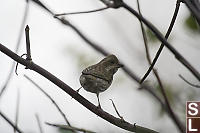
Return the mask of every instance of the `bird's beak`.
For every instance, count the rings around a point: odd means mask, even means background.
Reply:
[[[124,66],[124,65],[119,63],[117,67],[120,68]]]

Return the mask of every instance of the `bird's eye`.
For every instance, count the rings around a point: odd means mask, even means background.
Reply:
[[[115,62],[114,61],[110,61],[111,64],[115,64]]]

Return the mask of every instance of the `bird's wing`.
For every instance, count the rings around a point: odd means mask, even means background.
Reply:
[[[113,75],[110,75],[101,67],[97,65],[93,65],[88,67],[81,72],[84,74],[91,75],[105,80],[110,82],[111,80],[112,82],[112,77],[111,76]]]

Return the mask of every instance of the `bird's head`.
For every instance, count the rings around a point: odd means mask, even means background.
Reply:
[[[103,66],[101,67],[104,67],[106,71],[110,72],[111,74],[115,74],[117,72],[118,68],[124,67],[123,66],[123,65],[119,63],[119,61],[115,55],[110,55],[106,57],[98,63],[101,65]]]

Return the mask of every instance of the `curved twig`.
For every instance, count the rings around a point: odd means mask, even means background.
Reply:
[[[18,71],[18,61],[15,68],[15,73],[18,77],[17,69]],[[22,57],[28,54],[23,54],[19,57]]]
[[[200,85],[196,85],[192,83],[187,80],[181,75],[179,73],[179,77],[188,84],[193,87],[200,88]]]
[[[171,118],[176,125],[178,129],[182,132],[185,132],[183,131],[185,128],[181,122],[172,109],[166,94],[163,84],[157,71],[153,68],[152,67],[153,71],[153,72],[157,80],[160,87],[161,94],[163,95],[166,105],[167,108],[169,112]],[[151,64],[151,59],[150,57],[148,45],[147,38],[144,28],[143,24],[141,20],[139,20],[140,22],[142,32],[145,48],[147,60],[149,64],[150,66]],[[139,0],[137,0],[138,11],[141,16],[142,16],[140,9],[140,7]],[[175,23],[175,20],[174,21]],[[171,28],[172,30],[172,27]]]
[[[146,19],[138,13],[132,8],[127,4],[123,2],[122,1],[121,7],[125,8],[127,10],[132,14],[135,16],[145,24],[157,37],[174,55],[178,61],[182,63],[200,82],[200,73],[185,59],[172,45],[168,42],[167,41],[162,35],[158,29]]]
[[[103,7],[103,8],[92,10],[87,11],[73,12],[67,13],[55,14],[54,17],[63,16],[70,15],[83,14],[92,13],[105,10],[109,8],[110,7]]]
[[[146,73],[144,75],[140,82],[143,83],[143,82],[147,77],[150,73],[157,61],[161,53],[161,52],[163,49],[165,45],[162,43],[160,46],[160,47],[157,52],[155,57],[154,57],[153,61],[150,66]],[[171,32],[174,25],[175,21],[176,20],[180,5],[180,1],[178,0],[177,0],[176,7],[171,21],[169,27],[165,36],[165,37],[167,40]]]
[[[123,118],[119,113],[112,99],[110,99],[114,108],[116,112],[120,119],[121,118],[123,121],[124,119]]]

